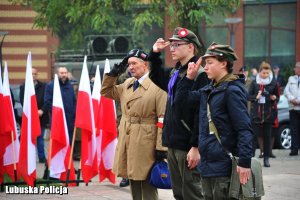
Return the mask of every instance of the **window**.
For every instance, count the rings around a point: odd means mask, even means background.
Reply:
[[[295,62],[295,58],[296,22],[296,3],[278,4],[258,4],[250,5],[246,4],[244,9],[245,15],[245,21],[244,54],[244,61],[246,65],[257,68],[262,61],[267,61],[272,65],[276,64],[283,68],[284,67],[293,66]]]

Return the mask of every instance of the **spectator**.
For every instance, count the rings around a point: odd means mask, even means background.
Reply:
[[[251,77],[249,77],[253,80],[255,80],[258,73],[256,68],[254,67],[252,68],[251,69]]]
[[[256,80],[252,82],[249,91],[249,97],[248,97],[252,104],[251,113],[252,122],[254,133],[253,149],[255,154],[257,138],[262,138],[262,140],[258,139],[258,141],[262,141],[262,143],[259,142],[260,147],[263,152],[261,150],[261,154],[263,153],[265,167],[270,167],[269,159],[271,152],[271,137],[272,125],[275,120],[277,116],[277,103],[280,97],[278,86],[273,76],[272,70],[270,65],[266,62],[262,62],[259,70],[259,74],[257,75]]]
[[[289,102],[290,125],[291,127],[291,142],[292,140],[291,147],[291,151],[289,155],[292,156],[297,156],[298,154],[299,146],[300,122],[300,70],[300,62],[296,62],[294,69],[295,75],[289,77],[288,82],[284,90],[284,94],[287,98]]]
[[[278,83],[280,87],[284,87],[286,84],[286,83],[283,76],[280,74],[280,69],[278,65],[274,65],[273,67],[274,77],[277,82]]]
[[[38,71],[36,68],[32,68],[32,73],[35,90],[37,102],[38,110],[38,112],[40,120],[41,133],[39,137],[37,137],[37,149],[39,161],[39,163],[45,163],[46,159],[44,147],[44,136],[46,127],[49,122],[49,117],[47,112],[45,111],[44,98],[46,83],[44,83],[38,80]],[[20,100],[23,107],[24,95],[25,83],[23,83],[20,87]]]
[[[245,86],[247,90],[247,94],[249,91],[249,89],[251,84],[253,80],[249,77],[247,76],[249,75],[248,68],[245,66],[244,66],[240,68],[239,73],[240,75],[241,73],[244,77],[245,81]],[[250,114],[251,108],[251,103],[252,102],[248,101],[247,102],[248,113]]]
[[[72,144],[73,135],[75,118],[76,108],[76,100],[75,93],[73,87],[68,78],[68,71],[66,67],[58,67],[57,71],[62,98],[64,108],[65,112],[68,131],[70,144]],[[44,98],[44,112],[47,111],[49,112],[51,117],[52,111],[53,92],[54,86],[54,81],[52,81],[46,85],[45,93]]]

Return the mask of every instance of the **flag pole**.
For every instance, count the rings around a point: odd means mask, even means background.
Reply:
[[[48,170],[47,171],[47,186],[49,186],[50,174],[51,159],[52,150],[52,146],[51,131],[50,133],[49,147],[48,156],[48,160],[46,162]]]
[[[13,155],[14,169],[14,175],[15,183],[17,180],[17,175],[16,162],[16,158],[14,144],[14,134],[12,130],[11,132],[12,145],[13,151]]]
[[[81,161],[82,161],[80,157],[79,167],[77,173],[77,184],[76,182],[77,186],[79,186],[80,179],[81,169]]]
[[[70,174],[71,162],[73,159],[72,160],[74,146],[75,142],[76,132],[76,127],[74,127],[73,136],[72,140],[71,151],[68,165],[68,169],[66,181],[66,186],[68,187],[69,180]]]

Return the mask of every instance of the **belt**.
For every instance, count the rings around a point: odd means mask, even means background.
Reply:
[[[158,120],[156,119],[158,118],[148,118],[136,117],[128,116],[124,116],[125,120],[129,123],[134,124],[156,124]]]

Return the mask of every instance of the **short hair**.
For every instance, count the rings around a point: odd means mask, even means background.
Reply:
[[[228,73],[233,73],[233,61],[229,61],[229,60],[222,56],[218,56],[218,55],[214,57],[220,62],[226,61],[227,62],[226,69]]]
[[[271,70],[271,68],[270,64],[264,61],[260,64],[259,72],[260,71],[261,72],[263,70]]]
[[[57,74],[59,71],[59,69],[64,68],[67,70],[68,73],[68,68],[64,66],[58,66],[56,70]]]

